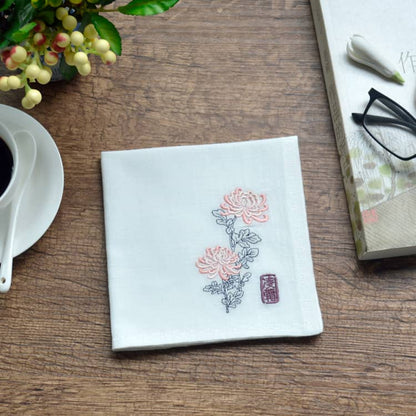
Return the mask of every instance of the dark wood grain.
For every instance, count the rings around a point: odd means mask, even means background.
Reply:
[[[416,415],[416,257],[359,263],[356,258],[309,2],[305,0],[184,0],[166,14],[150,18],[114,17],[123,37],[123,55],[113,67],[94,64],[93,76],[41,87],[45,100],[30,113],[50,131],[61,152],[65,170],[65,193],[57,218],[41,240],[15,261],[13,289],[0,299],[0,413],[7,415],[85,414],[194,415]],[[114,354],[111,350],[100,163],[100,151],[107,150],[222,142],[284,136],[299,135],[307,209],[316,278],[325,327],[323,335],[311,339],[256,341],[149,352]],[[17,107],[21,99],[14,91],[0,95],[0,102]]]

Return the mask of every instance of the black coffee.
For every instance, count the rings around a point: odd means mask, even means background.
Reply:
[[[0,197],[4,193],[11,179],[13,168],[13,159],[12,154],[9,148],[2,138],[0,136]]]

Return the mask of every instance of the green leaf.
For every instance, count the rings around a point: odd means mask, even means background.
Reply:
[[[36,18],[45,22],[47,25],[52,26],[55,20],[55,9],[49,8],[45,10],[43,10],[36,15]]]
[[[100,0],[96,1],[96,4],[101,4],[99,5],[104,6],[112,3],[116,0]]]
[[[118,11],[124,14],[129,15],[137,15],[146,16],[159,14],[164,12],[174,6],[180,0],[133,0],[125,6],[118,7]]]
[[[0,6],[0,11],[4,11],[8,9],[14,2],[14,0],[5,0],[5,1],[1,7]]]
[[[59,70],[65,80],[68,81],[72,80],[77,74],[78,72],[75,66],[71,66],[66,63],[64,58],[62,57],[60,61]]]
[[[121,38],[119,33],[115,26],[107,19],[97,14],[91,14],[90,16],[91,22],[94,26],[98,33],[101,38],[106,39],[110,43],[110,47],[113,52],[118,55],[121,55],[122,48],[121,43]]]
[[[81,32],[83,32],[86,26],[91,23],[91,19],[92,13],[87,13],[87,12],[83,14],[82,19],[80,23],[80,27],[77,30]],[[90,7],[96,7],[94,6],[96,5],[92,6]]]
[[[18,30],[13,33],[11,37],[14,42],[19,43],[20,43],[27,38],[31,30],[36,26],[36,22],[32,22],[25,25]]]
[[[0,49],[8,46],[14,42],[12,37],[14,33],[31,21],[33,18],[35,11],[30,2],[26,0],[14,0],[14,9],[12,15],[8,19],[8,30],[2,34],[2,39],[0,42]]]
[[[16,0],[15,3],[15,10],[19,24],[19,27],[21,27],[27,23],[32,20],[35,13],[35,11],[32,6],[31,3],[26,0]]]
[[[10,42],[8,39],[2,39],[4,40],[0,41],[0,50],[8,46],[9,46]]]

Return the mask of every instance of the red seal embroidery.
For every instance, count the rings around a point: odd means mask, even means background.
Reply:
[[[279,295],[278,284],[276,275],[272,274],[265,274],[260,276],[260,281],[261,299],[264,304],[274,304],[279,302]]]

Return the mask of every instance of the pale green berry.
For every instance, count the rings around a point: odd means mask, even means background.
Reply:
[[[8,84],[8,78],[7,76],[3,76],[1,77],[0,78],[0,90],[3,91],[9,91],[10,88]]]
[[[27,97],[28,96],[24,96],[22,100],[21,101],[22,107],[26,109],[31,109],[36,105],[30,101]]]
[[[61,32],[56,35],[55,40],[56,43],[58,47],[64,48],[69,45],[70,41],[70,37],[67,33]]]
[[[74,62],[77,66],[85,64],[89,62],[87,54],[83,52],[79,51],[80,52],[76,52],[74,56]]]
[[[71,3],[75,5],[78,5],[82,3],[83,0],[70,0],[70,4]]]
[[[35,89],[31,89],[26,93],[26,97],[29,102],[31,102],[36,105],[40,103],[42,99],[42,96],[39,90]]]
[[[25,61],[27,57],[27,53],[26,49],[19,45],[17,45],[12,48],[10,52],[10,56],[14,62],[19,63],[21,63]]]
[[[73,31],[70,37],[71,43],[75,46],[81,46],[84,42],[84,36],[81,32],[77,31]]]
[[[84,35],[86,38],[91,40],[96,38],[98,37],[98,33],[95,28],[93,24],[89,24],[85,27],[84,31]]]
[[[115,63],[117,58],[116,59],[116,54],[112,51],[110,50],[101,56],[103,62],[108,65],[111,64]]]
[[[98,39],[93,42],[93,47],[98,53],[102,54],[105,54],[110,49],[110,45],[108,41],[104,39]]]
[[[33,63],[27,66],[26,71],[25,70],[26,77],[31,78],[36,78],[39,74],[41,70],[39,66],[37,64]]]
[[[44,45],[47,41],[47,38],[44,33],[35,33],[33,37],[33,42],[36,46],[40,46]]]
[[[56,65],[57,64],[59,60],[59,56],[56,52],[48,51],[44,54],[44,59],[46,64],[52,66]]]
[[[52,71],[48,68],[43,68],[45,69],[41,69],[37,77],[36,77],[38,82],[43,85],[44,85],[50,82],[52,75]]]
[[[90,74],[91,70],[91,66],[89,62],[86,63],[81,65],[77,65],[77,69],[80,74],[80,75],[85,76]]]
[[[74,62],[74,57],[75,53],[71,51],[65,50],[64,53],[65,61],[67,64],[72,66],[75,65]]]
[[[55,13],[56,17],[58,20],[62,20],[68,15],[68,11],[67,9],[63,7],[58,7]]]
[[[76,18],[74,16],[68,15],[64,17],[62,21],[62,26],[67,30],[71,31],[75,29],[78,23]]]
[[[54,8],[58,7],[59,6],[62,4],[62,0],[49,0],[45,3],[48,4]]]
[[[10,89],[17,89],[21,87],[22,85],[20,78],[14,75],[8,77],[8,85]]]
[[[44,32],[46,28],[46,25],[44,21],[36,19],[36,20],[33,21],[37,24],[36,25],[33,29],[33,31],[37,33],[40,32]]]
[[[19,63],[15,62],[11,57],[10,55],[8,58],[6,58],[5,62],[4,62],[7,69],[11,70],[15,70],[19,67]]]

